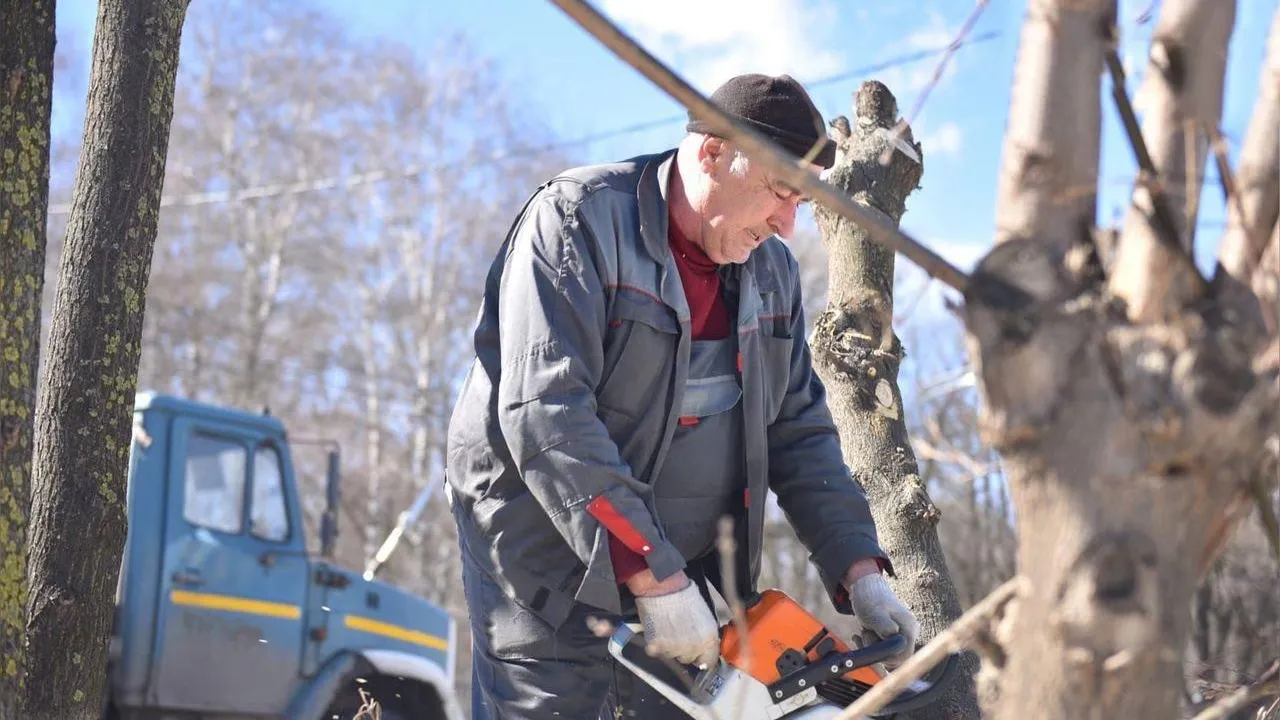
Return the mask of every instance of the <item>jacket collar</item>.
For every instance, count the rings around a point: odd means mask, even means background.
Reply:
[[[677,150],[672,148],[649,157],[642,167],[640,179],[637,186],[637,197],[640,232],[644,247],[654,261],[664,265],[669,254],[668,230],[669,216],[668,204],[669,180],[673,170]],[[756,269],[761,263],[760,257],[763,253],[758,249],[743,265],[721,269],[732,276],[740,273],[752,276],[750,284],[757,292],[772,292],[777,290],[777,279],[767,270],[757,276]]]
[[[637,190],[638,211],[640,231],[644,247],[654,261],[663,264],[668,254],[668,189],[670,175],[673,169],[676,149],[672,148],[650,157],[643,167]]]

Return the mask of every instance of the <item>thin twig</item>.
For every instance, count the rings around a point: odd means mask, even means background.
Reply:
[[[752,158],[781,180],[860,226],[878,243],[905,256],[932,276],[963,293],[968,283],[968,276],[942,257],[903,232],[884,216],[856,203],[838,188],[818,178],[803,160],[791,159],[771,141],[723,111],[649,53],[584,0],[550,0],[610,50],[691,111],[694,117],[707,122],[714,133],[735,142]]]
[[[1150,0],[1150,1],[1144,10],[1140,11],[1138,15],[1135,18],[1135,22],[1140,25],[1148,23],[1153,19],[1156,7],[1158,4],[1159,0]]]
[[[752,650],[743,602],[737,590],[736,554],[742,549],[736,547],[734,536],[734,519],[727,515],[719,519],[717,544],[723,589],[724,594],[738,638],[738,650],[744,671],[749,672],[752,665]],[[747,686],[744,682],[740,688],[739,699],[734,707],[741,709]]]
[[[906,322],[914,313],[916,309],[927,295],[929,290],[932,286],[933,278],[927,278],[904,310],[894,316],[893,323],[900,325]]]
[[[914,123],[931,91],[940,83],[945,68],[951,57],[965,42],[966,37],[988,4],[989,0],[979,0],[966,19],[934,69],[933,75],[917,97],[908,115],[893,128],[889,143],[879,158],[880,164],[887,165],[891,161],[893,152],[901,138],[903,130]]]
[[[1194,240],[1200,193],[1198,189],[1203,181],[1200,175],[1200,154],[1197,150],[1199,142],[1199,131],[1200,123],[1193,119],[1186,119],[1183,123],[1185,177],[1184,178],[1184,196],[1186,200],[1186,206],[1184,210],[1184,227],[1188,238],[1193,240],[1189,243],[1194,255]]]
[[[1196,266],[1194,260],[1178,239],[1172,212],[1153,161],[1142,135],[1134,108],[1127,94],[1123,67],[1114,47],[1109,47],[1105,52],[1106,63],[1112,83],[1112,95],[1139,168],[1139,181],[1148,191],[1152,206],[1152,219],[1154,235],[1186,271],[1194,284],[1197,296],[1203,296],[1209,287]]]
[[[1280,658],[1276,658],[1256,681],[1240,688],[1216,702],[1211,706],[1195,716],[1193,720],[1224,720],[1251,702],[1280,692]]]
[[[832,720],[846,720],[870,716],[887,705],[912,682],[922,677],[948,655],[966,649],[976,634],[990,624],[991,618],[1001,611],[1015,596],[1023,592],[1027,580],[1020,575],[1007,581],[967,611],[948,628],[911,656],[897,669],[885,677]]]
[[[973,480],[991,475],[999,469],[995,464],[981,464],[965,453],[952,449],[948,451],[934,445],[929,440],[922,438],[915,438],[912,444],[916,446],[916,452],[921,458],[958,466],[968,473]]]
[[[1214,155],[1225,203],[1231,205],[1235,212],[1249,247],[1256,248],[1245,267],[1256,268],[1260,262],[1266,248],[1266,241],[1259,242],[1257,231],[1247,215],[1240,192],[1231,167],[1225,139],[1219,128],[1206,124],[1205,129]]]

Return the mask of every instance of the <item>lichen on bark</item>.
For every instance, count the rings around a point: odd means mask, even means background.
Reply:
[[[128,456],[146,290],[158,219],[186,0],[104,0],[99,6],[81,159],[60,259],[45,365],[40,381],[34,450],[26,618],[29,671],[43,680],[27,686],[22,694],[23,718],[98,719],[107,691],[107,674],[85,668],[104,668],[126,528],[125,498]]]
[[[53,0],[0,1],[0,118],[0,718],[18,717],[15,705],[25,678],[24,630],[26,551],[33,429],[40,334],[40,303],[43,290],[50,153],[50,126],[55,34]]]

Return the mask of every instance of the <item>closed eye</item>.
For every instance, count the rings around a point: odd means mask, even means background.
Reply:
[[[797,190],[783,183],[774,183],[770,188],[779,200],[785,202],[794,202],[798,205],[803,205],[811,202],[811,198],[804,196]]]

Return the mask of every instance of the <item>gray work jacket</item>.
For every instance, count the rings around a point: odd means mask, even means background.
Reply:
[[[509,595],[557,627],[576,601],[616,613],[621,611],[619,588],[611,564],[608,534],[611,530],[642,556],[659,580],[685,568],[685,561],[667,539],[653,498],[664,490],[654,485],[684,406],[691,338],[690,315],[676,265],[669,250],[666,190],[675,150],[616,163],[568,170],[540,186],[521,211],[489,272],[474,337],[476,358],[461,388],[448,429],[447,495],[476,562],[493,574]],[[775,236],[759,246],[745,263],[722,268],[723,283],[738,296],[736,322],[744,420],[749,559],[752,585],[758,577],[767,493],[771,488],[815,564],[837,610],[850,612],[841,577],[856,559],[884,557],[865,495],[846,468],[821,381],[812,369],[804,329],[798,264],[788,248]]]

